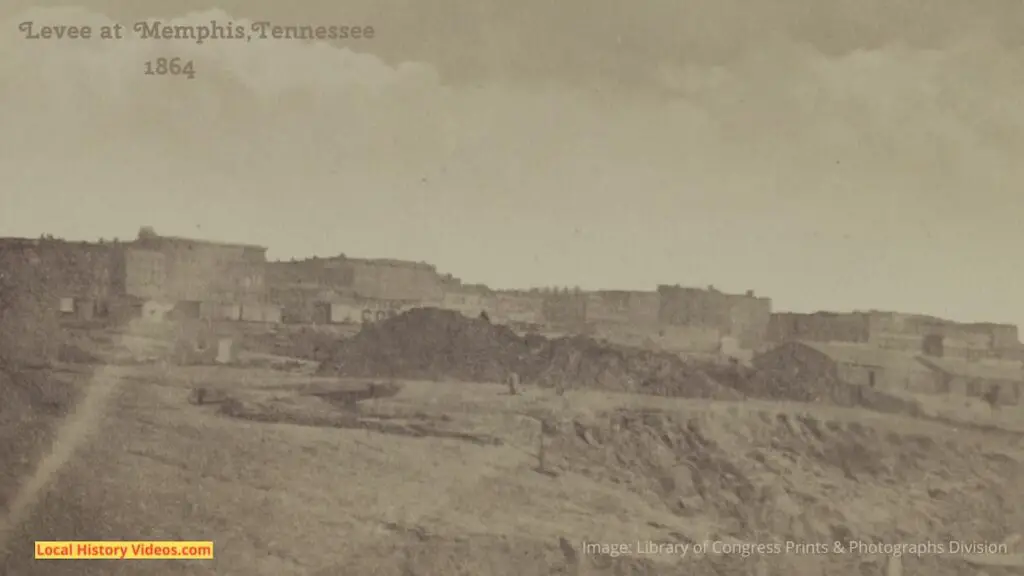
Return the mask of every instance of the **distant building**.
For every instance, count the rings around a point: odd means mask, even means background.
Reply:
[[[475,285],[453,285],[449,284],[444,291],[440,305],[444,309],[456,311],[465,316],[473,318],[479,317],[481,313],[485,313],[489,316],[497,314],[498,297],[495,292],[483,286]]]
[[[585,326],[587,319],[587,311],[588,299],[586,293],[564,289],[555,288],[542,293],[542,311],[545,324],[562,329],[580,329]]]
[[[935,371],[941,382],[940,386],[941,390],[952,394],[987,400],[990,394],[996,404],[1019,404],[1022,396],[1021,390],[1024,386],[1024,366],[1019,362],[993,360],[973,362],[952,358],[921,357],[921,362]]]
[[[329,258],[312,258],[296,261],[280,261],[267,263],[267,283],[271,300],[284,308],[284,320],[291,322],[328,322],[330,317],[350,317],[349,308],[357,307],[359,317],[368,309],[375,318],[381,311],[377,308],[390,310],[418,305],[439,305],[443,298],[442,278],[433,266],[423,263],[384,259],[362,259],[338,256]],[[327,312],[333,303],[335,312]]]
[[[388,301],[342,297],[326,301],[320,301],[314,305],[314,314],[310,322],[318,324],[366,324],[378,322],[391,318],[405,310],[414,307],[414,304],[404,304],[399,301]]]
[[[981,399],[993,398],[997,404],[1019,404],[1024,386],[1024,366],[1019,362],[993,360],[971,361],[961,358],[949,358],[881,349],[869,344],[854,343],[790,341],[779,345],[756,357],[753,362],[756,367],[784,372],[793,377],[813,381],[835,379],[846,383],[884,390],[931,394],[946,393],[953,395]]]
[[[265,279],[266,247],[248,244],[219,242],[189,238],[157,235],[151,229],[143,228],[135,241],[116,243],[112,256],[112,273],[111,291],[119,309],[163,310],[170,306],[172,315],[182,317],[276,323],[280,321],[280,310],[269,303]]]
[[[144,300],[179,302],[238,304],[260,304],[268,302],[268,294],[265,282],[266,254],[267,248],[255,245],[219,242],[169,236],[141,236],[136,241],[120,244],[119,273],[116,277],[115,287],[126,295]]]
[[[536,326],[544,323],[543,304],[543,298],[538,292],[505,291],[499,291],[495,293],[493,309],[488,313],[495,322],[517,325],[527,325]]]
[[[825,342],[870,343],[877,348],[917,354],[922,353],[973,360],[988,358],[1017,359],[1020,354],[1021,347],[1016,326],[1007,324],[981,323],[960,323],[923,315],[876,311],[858,312],[847,313],[818,312],[809,314],[793,313],[776,313],[771,315],[768,331],[768,340],[777,343],[793,340]]]
[[[427,303],[438,303],[443,295],[440,278],[435,267],[426,263],[387,259],[353,259],[348,260],[352,280],[351,289],[357,296],[382,300],[407,301],[417,301]]]
[[[672,326],[691,326],[717,329],[722,337],[734,338],[743,349],[755,349],[766,341],[772,303],[769,298],[757,297],[751,290],[744,294],[727,294],[710,287],[703,289],[662,285],[657,287],[660,300],[658,317],[661,324]]]
[[[600,290],[586,293],[586,319],[587,323],[606,324],[621,324],[639,327],[653,327],[657,325],[659,319],[660,301],[659,293],[652,291],[622,291]]]
[[[57,301],[50,303],[64,315],[74,315],[84,319],[106,315],[111,309],[128,314],[140,313],[146,302],[158,303],[152,310],[170,307],[187,316],[274,321],[276,313],[267,307],[267,293],[264,281],[266,247],[243,244],[214,242],[186,238],[158,236],[150,229],[142,229],[138,239],[128,242],[70,242],[51,238],[31,239],[0,239],[0,254],[6,273],[17,274],[20,267],[28,266],[38,271]]]
[[[864,313],[845,313],[817,312],[809,314],[786,312],[779,312],[771,315],[768,327],[768,340],[777,343],[793,340],[801,340],[818,342],[868,343],[871,337],[870,318]]]
[[[33,294],[42,305],[56,309],[64,316],[76,316],[85,320],[104,313],[105,302],[111,297],[113,244],[98,244],[82,242],[73,242],[46,237],[37,239],[15,238],[0,238],[0,274],[12,276],[11,280],[17,285],[17,276],[31,277],[42,283]]]
[[[913,355],[897,352],[881,350],[865,344],[806,342],[792,341],[781,344],[754,358],[753,362],[756,367],[788,373],[791,377],[812,381],[836,380],[850,384],[891,391],[905,391],[921,393],[941,393],[941,379]]]

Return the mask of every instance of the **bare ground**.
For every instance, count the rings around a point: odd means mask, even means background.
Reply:
[[[382,575],[406,576],[575,574],[576,566],[559,545],[559,537],[573,545],[582,574],[881,574],[881,558],[857,555],[742,557],[736,554],[680,558],[669,553],[608,557],[582,554],[581,542],[604,543],[732,541],[759,542],[828,542],[853,538],[875,542],[999,541],[1024,527],[1024,509],[1020,502],[1021,440],[1015,435],[989,433],[904,417],[817,405],[675,399],[585,391],[558,396],[548,389],[531,388],[510,397],[503,386],[405,382],[396,396],[362,401],[357,409],[308,392],[328,390],[339,381],[264,369],[134,366],[103,368],[93,380],[115,379],[121,384],[100,428],[72,457],[14,541],[0,572],[14,576],[41,574]],[[214,540],[217,559],[204,562],[34,562],[30,542],[43,539]],[[959,557],[906,558],[906,574],[976,574]],[[195,385],[221,390],[235,401],[199,407],[187,401]],[[541,421],[549,422],[544,473],[537,471]]]

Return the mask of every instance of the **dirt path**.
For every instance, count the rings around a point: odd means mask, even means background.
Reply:
[[[34,508],[54,478],[75,454],[78,449],[95,433],[117,388],[118,378],[107,373],[105,369],[100,369],[92,379],[76,409],[63,420],[58,426],[51,449],[43,455],[33,473],[24,479],[20,487],[7,507],[7,515],[0,517],[0,551],[6,550],[9,537],[33,512]]]
[[[36,562],[32,558],[34,540],[98,539],[103,535],[96,524],[95,478],[102,473],[104,460],[94,460],[92,445],[108,442],[106,422],[119,393],[120,379],[117,374],[101,366],[92,376],[84,394],[74,411],[57,424],[52,444],[40,457],[32,473],[21,479],[19,488],[7,507],[8,514],[0,520],[0,562],[4,574],[16,575],[74,573],[92,573],[82,563]]]
[[[411,438],[294,426],[245,423],[187,404],[188,384],[162,378],[155,369],[110,370],[101,393],[109,395],[105,419],[95,407],[96,432],[76,437],[77,449],[61,443],[46,468],[53,477],[48,490],[39,490],[36,506],[23,506],[25,522],[11,534],[10,553],[0,563],[4,576],[185,574],[201,576],[276,576],[329,574],[357,560],[367,567],[386,558],[393,561],[410,535],[407,531],[437,519],[466,488],[490,481],[520,459],[527,467],[528,454],[512,462],[488,448],[466,448],[457,440]],[[214,540],[216,559],[203,562],[167,561],[114,562],[96,561],[33,561],[31,544],[36,540]]]

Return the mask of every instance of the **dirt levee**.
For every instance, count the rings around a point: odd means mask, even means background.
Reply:
[[[333,355],[321,366],[320,373],[353,377],[380,377],[414,379],[448,379],[468,381],[499,382],[512,372],[517,372],[524,381],[543,385],[639,392],[663,395],[729,399],[740,397],[738,393],[719,385],[702,371],[674,355],[602,343],[586,337],[567,337],[550,340],[538,335],[520,336],[507,327],[492,324],[481,318],[468,318],[456,312],[426,308],[410,311],[376,325],[367,326],[352,339],[339,342]]]
[[[670,353],[608,343],[579,335],[550,339],[534,334],[521,336],[505,326],[494,325],[482,318],[468,318],[454,311],[427,308],[412,310],[376,325],[367,325],[351,339],[338,340],[319,370],[322,375],[487,382],[500,382],[512,372],[518,373],[523,381],[549,387],[580,388],[670,396],[730,400],[749,398],[825,403],[843,406],[862,406],[885,412],[915,414],[917,406],[877,391],[836,381],[792,377],[788,374],[686,358]]]
[[[719,383],[708,374],[705,363],[684,360],[678,356],[668,353],[606,343],[582,335],[549,340],[533,358],[536,362],[525,370],[527,380],[550,386],[560,383],[567,388],[587,388],[668,396],[723,399],[742,399],[742,394]]]
[[[491,324],[485,320],[467,318],[453,311],[425,308],[410,311],[375,325],[367,325],[353,338],[339,342],[334,352],[321,368],[321,373],[358,377],[382,377],[420,379],[437,379],[446,378],[471,381],[501,381],[510,370],[514,370],[524,364],[530,352],[525,340],[509,329]]]

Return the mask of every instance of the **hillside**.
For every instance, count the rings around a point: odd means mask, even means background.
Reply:
[[[81,409],[95,429],[71,428],[81,446],[56,450],[67,459],[12,536],[2,564],[4,574],[139,574],[343,576],[356,573],[402,576],[598,574],[673,575],[881,574],[884,557],[869,553],[809,554],[806,549],[744,556],[743,546],[851,542],[894,544],[1004,543],[1004,552],[1018,552],[1012,536],[1024,525],[1024,510],[1018,497],[1023,462],[1021,434],[944,423],[883,403],[832,383],[782,382],[734,367],[688,364],[651,353],[578,339],[523,338],[486,323],[423,312],[418,333],[408,315],[335,344],[320,377],[281,368],[190,366],[156,363],[86,367],[61,365],[2,383],[20,419],[4,430],[40,430],[33,440],[3,454],[11,472],[29,472],[81,389],[110,399]],[[34,562],[26,552],[40,539],[214,540],[217,559],[206,562]],[[905,557],[905,573],[944,576],[977,573],[960,552]],[[525,382],[516,396],[499,384],[467,380],[472,376],[502,377],[511,365],[522,370]],[[681,556],[679,550],[708,540],[720,542],[719,553]],[[6,503],[24,477],[7,474],[4,494]],[[433,377],[429,380],[396,377],[403,369]],[[1012,574],[1005,568],[987,567],[987,575]],[[554,382],[569,383],[561,395]]]

